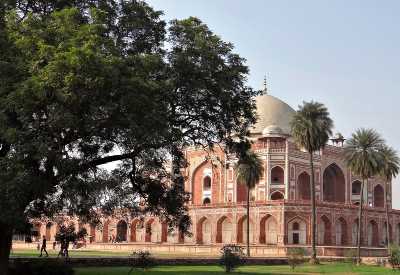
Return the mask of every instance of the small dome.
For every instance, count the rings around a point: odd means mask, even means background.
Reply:
[[[270,125],[263,130],[262,134],[264,137],[273,136],[281,136],[285,135],[285,134],[281,128],[279,126],[275,125]]]
[[[257,114],[258,121],[251,130],[251,134],[264,134],[264,130],[270,126],[279,128],[282,132],[282,134],[289,135],[291,131],[290,123],[296,111],[287,104],[279,99],[270,95],[263,95],[256,98]]]

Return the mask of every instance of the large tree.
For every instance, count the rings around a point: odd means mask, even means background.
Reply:
[[[386,244],[389,251],[390,245],[390,236],[389,207],[388,200],[389,188],[392,181],[396,176],[399,172],[400,159],[396,151],[391,147],[385,144],[380,150],[381,156],[380,171],[380,175],[384,178],[385,182],[384,195],[385,210],[386,214]]]
[[[333,122],[326,107],[321,103],[310,101],[312,102],[304,102],[302,106],[299,106],[299,109],[294,116],[291,122],[291,133],[297,145],[307,151],[309,156],[311,181],[310,196],[311,200],[312,220],[311,222],[312,226],[311,234],[312,252],[310,262],[313,263],[318,263],[316,251],[316,212],[315,189],[314,168],[313,153],[325,147],[326,143],[327,143],[332,132]]]
[[[263,171],[263,165],[262,161],[258,155],[254,151],[248,150],[244,153],[238,152],[239,159],[236,165],[237,183],[246,185],[247,194],[246,209],[246,224],[247,228],[246,233],[247,255],[250,258],[250,194],[251,192],[262,177]]]
[[[357,265],[361,263],[361,253],[360,249],[362,241],[361,232],[362,234],[362,219],[364,199],[364,192],[366,188],[365,184],[368,179],[378,174],[381,169],[382,161],[381,150],[384,144],[384,142],[380,135],[374,130],[361,128],[351,135],[353,136],[346,142],[345,149],[345,160],[347,165],[354,175],[360,176],[362,179],[361,189],[359,203],[358,226],[357,235]]]
[[[63,210],[65,214],[97,219],[99,213],[112,213],[115,208],[126,209],[130,215],[142,215],[148,213],[159,216],[173,226],[185,232],[189,224],[185,203],[188,197],[183,188],[183,179],[178,172],[186,164],[181,150],[188,145],[211,146],[216,143],[224,143],[229,147],[234,144],[232,136],[241,138],[247,134],[248,126],[255,122],[255,103],[253,98],[257,93],[245,85],[248,69],[240,56],[234,53],[232,44],[223,41],[197,18],[174,20],[167,24],[159,17],[163,14],[155,10],[142,1],[91,0],[81,1],[21,1],[0,1],[0,237],[0,274],[5,274],[10,250],[12,234],[23,227],[30,218],[53,215]],[[174,173],[166,169],[168,161],[172,161]],[[114,162],[114,167],[105,169],[104,165]]]

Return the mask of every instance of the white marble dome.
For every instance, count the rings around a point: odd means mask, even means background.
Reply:
[[[257,122],[251,130],[251,133],[255,135],[262,135],[275,132],[281,135],[290,135],[290,122],[293,117],[295,110],[287,104],[281,100],[273,96],[269,95],[263,95],[256,98],[257,114]]]

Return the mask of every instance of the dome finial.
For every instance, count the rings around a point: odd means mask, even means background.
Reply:
[[[267,76],[265,73],[264,78],[264,83],[263,81],[264,89],[263,90],[264,94],[268,94],[267,83]]]

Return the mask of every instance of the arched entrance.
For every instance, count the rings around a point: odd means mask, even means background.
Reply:
[[[374,207],[384,207],[384,190],[382,186],[378,184],[378,185],[375,186],[373,193]]]
[[[279,166],[275,166],[275,167],[271,169],[271,180],[270,184],[273,185],[283,185],[284,183],[284,172],[283,168]]]
[[[124,220],[120,220],[117,224],[117,231],[116,238],[116,242],[126,242],[127,240],[127,224]]]
[[[197,235],[197,243],[200,244],[210,244],[211,242],[211,224],[209,220],[205,217],[204,217],[200,219],[197,224],[197,231],[196,229]]]
[[[341,169],[335,164],[330,164],[325,170],[323,176],[323,200],[329,202],[345,202],[345,178],[343,173]]]
[[[232,224],[229,219],[225,216],[222,216],[217,222],[217,231],[216,242],[219,243],[229,244],[232,243]]]
[[[368,246],[378,247],[379,245],[378,225],[377,224],[374,220],[371,220],[368,224],[367,230],[368,236]]]
[[[297,218],[288,223],[288,242],[289,244],[298,245],[302,245],[306,244],[307,225],[306,224],[302,219]]]
[[[45,237],[47,241],[50,241],[51,239],[51,232],[53,224],[50,222],[49,221],[46,225]]]
[[[278,240],[278,228],[276,220],[273,216],[269,215],[267,215],[261,219],[260,224],[260,235],[259,242],[262,244],[267,244],[276,245]]]
[[[347,243],[347,224],[345,220],[341,217],[336,221],[335,228],[336,241],[336,245],[340,246],[342,245],[346,245]]]
[[[324,215],[325,216],[322,216],[318,225],[318,244],[321,245],[331,245],[331,223],[329,219]]]
[[[103,230],[103,241],[104,243],[108,243],[109,241],[109,223],[110,223],[109,221],[105,221],[103,225],[102,232]]]
[[[161,242],[161,227],[159,223],[154,219],[153,218],[146,222],[146,227],[145,225],[146,231],[145,242],[151,242],[156,243]]]
[[[237,243],[242,243],[242,244],[247,242],[247,216],[244,216],[239,219],[237,229]],[[250,243],[253,243],[254,242],[253,235],[253,229],[254,227],[252,222],[250,219],[249,237]]]
[[[306,172],[304,172],[299,175],[297,185],[297,199],[300,200],[310,200],[311,195],[310,182],[310,175]]]

